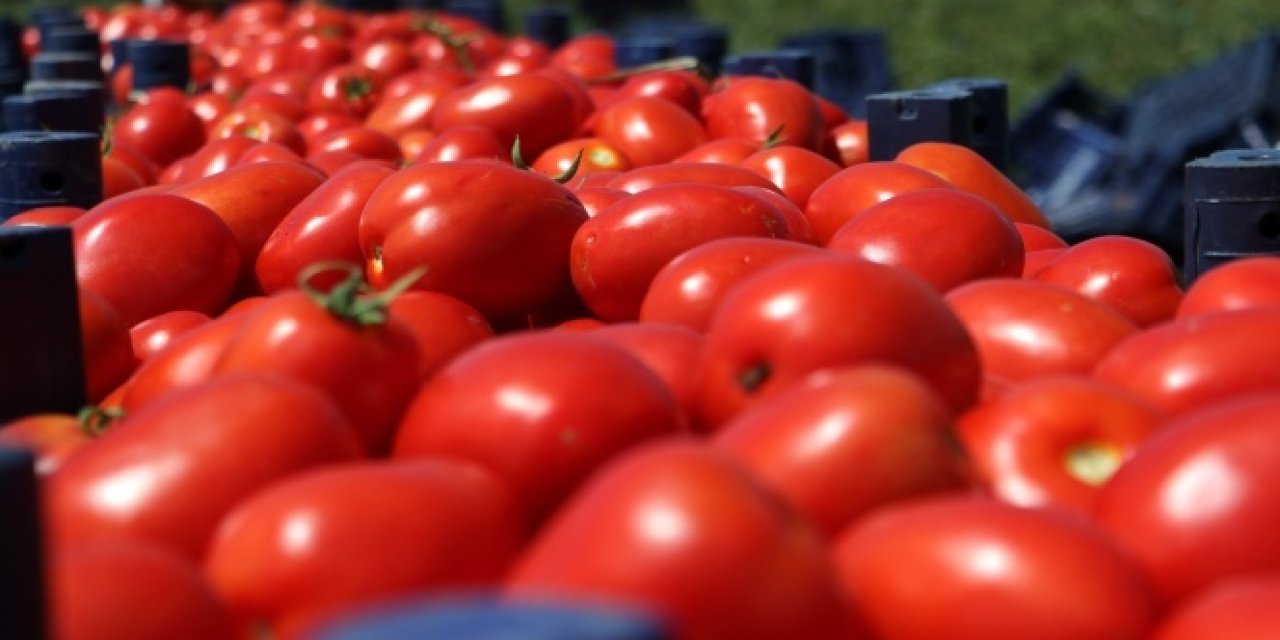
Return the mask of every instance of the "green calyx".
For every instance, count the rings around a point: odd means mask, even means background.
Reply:
[[[411,271],[380,292],[373,292],[366,282],[361,267],[352,263],[337,261],[325,261],[314,264],[303,270],[299,277],[299,289],[311,300],[342,320],[362,327],[382,325],[387,321],[389,304],[428,272],[427,267],[421,266]],[[344,270],[348,275],[325,293],[311,285],[311,280],[321,273]]]
[[[83,408],[77,413],[77,420],[82,431],[89,437],[97,438],[107,431],[112,425],[123,417],[123,410],[117,407],[105,408],[91,405]]]

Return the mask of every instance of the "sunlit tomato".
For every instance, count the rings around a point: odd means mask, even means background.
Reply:
[[[588,328],[592,336],[600,338],[619,346],[641,361],[662,380],[674,395],[682,413],[683,424],[690,427],[697,427],[693,423],[696,405],[695,364],[702,342],[702,335],[689,328],[662,322],[639,322],[601,323],[591,328],[584,322],[577,326]]]
[[[606,208],[615,203],[630,196],[627,192],[605,187],[580,187],[575,189],[575,194],[583,205],[589,216],[593,217]]]
[[[259,140],[245,135],[236,134],[212,139],[193,154],[184,160],[181,172],[174,182],[188,182],[222,172],[235,165],[245,152],[263,143]]]
[[[307,107],[312,113],[327,112],[345,113],[361,119],[365,118],[372,110],[379,100],[379,91],[378,79],[373,72],[354,64],[346,64],[332,67],[319,75],[307,94]]]
[[[966,283],[986,278],[1020,277],[1025,253],[1015,226],[987,201],[954,188],[917,190],[902,194],[872,206],[838,228],[827,243],[827,248],[912,271],[944,293]],[[936,242],[939,237],[948,238],[946,243]]]
[[[861,119],[853,119],[832,128],[829,132],[838,151],[841,166],[847,167],[869,161],[868,127],[866,121]]]
[[[566,141],[555,145],[540,155],[532,165],[532,169],[549,176],[565,175],[576,165],[573,175],[582,175],[594,173],[627,171],[633,167],[631,160],[619,149],[601,138],[580,138]]]
[[[290,95],[261,91],[241,97],[234,105],[234,109],[246,111],[253,110],[263,110],[272,112],[280,115],[295,123],[304,118],[308,113],[306,102]]]
[[[661,97],[641,95],[616,102],[602,108],[597,115],[593,127],[594,134],[619,149],[637,166],[655,165],[671,161],[703,143],[707,137],[706,131],[697,117],[678,105]]]
[[[682,184],[696,184],[726,187],[751,186],[764,188],[777,191],[778,189],[770,180],[751,170],[737,166],[711,163],[679,162],[672,162],[655,165],[642,166],[623,173],[608,182],[605,186],[635,194],[658,186]]]
[[[741,166],[760,173],[776,185],[786,197],[802,210],[806,207],[811,194],[818,186],[840,171],[840,167],[831,161],[812,151],[794,146],[778,146],[756,152],[742,161]]]
[[[1220,310],[1280,305],[1280,257],[1264,256],[1252,256],[1231,261],[1201,274],[1189,287],[1176,312],[1178,318],[1204,314]]]
[[[167,347],[173,340],[191,330],[203,325],[211,320],[210,316],[196,311],[186,310],[175,310],[152,317],[137,324],[128,330],[133,353],[138,361],[146,361]]]
[[[191,97],[188,101],[188,105],[204,124],[207,132],[214,124],[233,108],[231,100],[222,94],[207,92]]]
[[[897,162],[882,161],[861,163],[844,169],[826,180],[812,192],[805,210],[805,215],[809,220],[815,241],[825,245],[841,226],[874,205],[902,194],[923,189],[950,188],[949,184],[944,180],[924,170]]]
[[[435,136],[411,163],[444,162],[472,159],[486,159],[511,161],[511,147],[504,147],[497,137],[490,129],[475,125],[462,125],[442,131],[437,131]]]
[[[206,136],[204,122],[183,102],[160,100],[134,105],[117,120],[111,131],[112,139],[137,151],[159,166],[166,166],[175,160],[194,152],[204,144]]]
[[[107,147],[103,157],[118,160],[129,166],[148,185],[155,184],[158,172],[158,168],[155,162],[139,151],[115,138],[106,142]]]
[[[734,638],[739,640],[830,639],[851,637],[844,620],[848,614],[820,537],[791,511],[779,508],[776,497],[727,454],[696,441],[674,440],[635,448],[617,457],[590,478],[527,547],[509,579],[506,592],[519,597],[602,598],[652,611],[680,638]]]
[[[786,143],[816,151],[820,149],[825,128],[820,107],[810,92],[798,83],[787,79],[759,77],[733,77],[703,100],[702,114],[711,138],[733,137],[747,139],[761,146],[771,138],[777,138]]]
[[[305,144],[309,146],[313,141],[321,135],[344,128],[358,126],[362,124],[361,120],[347,114],[329,112],[309,115],[298,123],[297,127],[304,140]]]
[[[414,61],[406,43],[396,39],[384,38],[359,47],[354,53],[354,62],[359,66],[373,73],[375,80],[380,83],[384,83],[403,73],[411,71],[414,67]]]
[[[265,301],[264,297],[251,297],[243,299],[230,307],[221,315],[174,338],[165,349],[144,360],[121,391],[119,405],[126,413],[133,413],[171,391],[200,383],[212,377],[215,366],[226,344],[238,331],[249,310]]]
[[[274,111],[262,109],[241,109],[237,108],[229,112],[213,126],[209,133],[209,139],[214,140],[236,136],[243,136],[263,142],[272,142],[282,144],[299,153],[305,153],[305,142],[297,126],[291,119]]]
[[[1097,365],[1094,374],[1097,378],[1129,390],[1167,413],[1175,415],[1241,395],[1275,388],[1280,382],[1280,342],[1262,338],[1280,330],[1280,307],[1259,307],[1220,311],[1187,317],[1150,328],[1118,344]]]
[[[493,336],[494,332],[486,318],[475,308],[451,296],[433,291],[406,291],[396,296],[389,306],[389,312],[407,328],[412,335],[418,348],[418,376],[424,381],[460,353]]]
[[[410,91],[402,95],[381,100],[371,111],[364,122],[369,127],[393,137],[398,137],[408,131],[416,129],[430,129],[434,110],[444,96],[455,89],[454,85],[441,82],[426,82],[416,86]]]
[[[637,96],[651,96],[663,98],[681,107],[696,117],[700,117],[703,98],[710,90],[706,81],[693,72],[689,71],[660,70],[643,73],[629,77],[611,95],[611,102],[619,102]]]
[[[283,145],[277,143],[263,142],[246,151],[236,162],[236,166],[261,162],[290,162],[300,164],[305,164],[306,160],[293,150]]]
[[[73,206],[57,205],[55,206],[46,206],[29,209],[8,218],[2,222],[0,226],[39,226],[68,225],[85,213],[84,209]]]
[[[1059,254],[1066,250],[1065,248],[1057,248],[1053,249],[1043,249],[1028,251],[1024,255],[1022,272],[1021,276],[1026,279],[1034,279],[1034,275],[1050,263],[1054,261]]]
[[[956,429],[970,457],[977,481],[1000,499],[1019,506],[1059,506],[1090,513],[1100,487],[1162,423],[1162,416],[1153,407],[1122,389],[1084,377],[1064,376],[1039,379],[1015,386],[1004,393],[967,411],[957,420]]]
[[[458,125],[479,125],[493,130],[503,148],[510,148],[518,135],[524,152],[533,158],[554,144],[572,138],[579,124],[572,95],[562,82],[542,73],[527,73],[519,75],[484,79],[452,92],[437,103],[432,119],[434,131],[441,132]]]
[[[1066,242],[1052,231],[1044,227],[1024,222],[1015,222],[1014,224],[1022,238],[1024,247],[1028,253],[1040,250],[1063,249],[1069,247]]]
[[[613,72],[616,68],[614,61],[614,44],[612,36],[602,33],[585,33],[572,38],[554,51],[549,65],[562,69],[584,79],[596,78]]]
[[[977,349],[960,321],[937,292],[925,282],[903,270],[852,257],[834,254],[827,256],[799,256],[762,271],[740,282],[724,296],[710,322],[699,370],[702,421],[717,426],[752,405],[795,384],[816,370],[875,361],[902,365],[924,377],[954,412],[972,405],[978,391],[980,374]]]
[[[922,640],[926,638],[982,638],[986,640],[1017,640],[1034,637],[1049,640],[1084,640],[1107,637],[1143,638],[1158,618],[1159,606],[1136,566],[1095,524],[1054,511],[1019,508],[992,500],[961,495],[920,499],[892,504],[853,524],[837,539],[834,550],[835,561],[846,588],[878,638],[886,640]]]
[[[957,188],[976,194],[991,202],[1013,221],[1049,227],[1046,217],[1024,192],[1000,171],[975,151],[963,145],[943,142],[921,142],[902,150],[894,160],[921,168],[942,178]]]
[[[676,158],[674,162],[692,162],[715,163],[731,165],[737,165],[749,157],[762,149],[762,145],[742,138],[717,138],[701,144]]]
[[[1254,640],[1266,637],[1280,627],[1280,573],[1268,573],[1263,575],[1233,578],[1219,581],[1198,592],[1166,615],[1152,636],[1152,640],[1194,640],[1211,637],[1217,640]]]
[[[620,201],[585,222],[574,237],[570,253],[573,284],[583,300],[596,316],[607,321],[635,320],[638,316],[641,304],[652,279],[664,265],[683,252],[710,240],[738,236],[789,237],[786,221],[777,209],[752,196],[722,186],[695,184],[673,184],[650,189]]]
[[[784,392],[759,403],[719,427],[712,444],[734,455],[821,531],[832,537],[855,519],[881,505],[913,495],[962,487],[964,483],[950,433],[951,411],[927,383],[914,374],[896,367],[869,365],[818,371]]]
[[[63,467],[70,458],[77,454],[111,426],[116,417],[103,411],[89,410],[78,415],[51,413],[41,413],[31,414],[0,425],[0,445],[30,450],[36,458],[36,472],[42,476],[48,476]]]
[[[397,143],[401,152],[401,164],[409,163],[419,156],[436,136],[433,132],[427,129],[414,129],[405,132],[396,138]]]
[[[457,88],[469,84],[473,79],[468,75],[456,70],[431,68],[429,69],[418,69],[401,73],[387,82],[380,92],[384,101],[390,99],[410,93],[424,84],[445,84]]]
[[[288,67],[292,70],[317,74],[318,75],[336,66],[348,63],[352,57],[352,52],[346,39],[333,32],[321,31],[302,34],[291,41],[288,53]]]
[[[305,104],[309,91],[316,79],[315,74],[305,72],[289,71],[280,71],[255,79],[245,91],[243,98],[264,93],[279,95],[301,103]]]
[[[1117,235],[1107,235],[1084,240],[1058,254],[1032,275],[1033,279],[1070,288],[1116,309],[1141,328],[1172,319],[1183,296],[1176,267],[1168,255],[1156,245],[1140,239]]]
[[[363,158],[384,160],[394,162],[401,158],[401,151],[396,139],[383,132],[364,126],[354,126],[322,134],[316,137],[308,146],[308,156],[334,151],[351,151]]]
[[[1134,555],[1166,602],[1176,602],[1223,579],[1243,575],[1280,571],[1280,548],[1273,542],[1280,533],[1280,502],[1274,488],[1280,480],[1280,466],[1274,463],[1280,452],[1280,437],[1275,428],[1275,417],[1280,409],[1280,398],[1272,388],[1268,392],[1221,403],[1187,414],[1166,424],[1101,488],[1095,513],[1098,521]]]

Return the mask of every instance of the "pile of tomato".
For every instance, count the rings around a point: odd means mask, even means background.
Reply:
[[[111,80],[121,110],[104,137],[104,201],[90,209],[34,208],[4,224],[69,225],[73,232],[88,391],[93,406],[80,415],[27,415],[0,429],[0,441],[39,453],[52,627],[60,640],[305,638],[339,618],[391,600],[483,592],[502,598],[608,603],[647,612],[679,639],[1237,639],[1271,637],[1280,629],[1280,304],[1280,257],[1230,262],[1183,288],[1174,263],[1158,247],[1130,237],[1102,236],[1067,246],[1024,193],[969,148],[921,142],[889,161],[866,160],[866,125],[791,80],[762,77],[706,77],[680,60],[646,69],[616,69],[608,34],[584,34],[555,49],[445,13],[354,14],[320,4],[246,0],[221,15],[127,6],[85,13],[106,40],[124,37],[184,38],[193,45],[193,88],[131,93],[126,65]]]

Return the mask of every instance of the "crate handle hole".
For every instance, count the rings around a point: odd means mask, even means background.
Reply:
[[[1280,237],[1280,211],[1269,211],[1260,217],[1257,223],[1258,232],[1265,238],[1269,240],[1275,240]]]

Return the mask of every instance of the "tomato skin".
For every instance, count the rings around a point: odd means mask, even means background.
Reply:
[[[120,406],[128,413],[133,413],[160,397],[178,389],[203,382],[211,377],[218,358],[226,344],[239,328],[248,310],[238,302],[221,315],[176,337],[164,350],[143,361],[128,382],[122,394]]]
[[[516,597],[603,598],[652,610],[669,626],[674,637],[755,640],[794,638],[850,638],[843,599],[836,591],[827,554],[818,535],[788,510],[779,508],[775,498],[728,455],[693,440],[673,439],[632,449],[607,464],[583,486],[529,544],[508,579],[506,592]]]
[[[621,151],[636,166],[656,165],[669,162],[706,141],[707,135],[702,123],[692,114],[678,105],[661,97],[643,95],[622,100],[604,107],[597,114],[593,129],[593,133]]]
[[[1247,640],[1264,638],[1280,626],[1280,574],[1271,573],[1254,577],[1233,578],[1214,583],[1191,597],[1166,616],[1152,636],[1152,640],[1192,640],[1211,637],[1220,640]]]
[[[588,175],[603,172],[617,172],[630,170],[634,166],[631,161],[619,148],[600,138],[577,138],[554,145],[540,155],[532,164],[532,170],[554,177],[565,174],[577,163],[573,176]]]
[[[753,186],[778,191],[778,187],[768,179],[748,169],[736,166],[708,163],[695,163],[672,162],[656,165],[638,167],[620,174],[608,182],[605,186],[634,194],[661,186],[680,184],[696,184],[726,187]]]
[[[471,306],[451,296],[433,291],[406,291],[397,296],[389,306],[389,313],[408,329],[414,339],[418,354],[418,379],[424,382],[456,356],[493,336],[494,331],[483,315]]]
[[[977,482],[1003,501],[1026,507],[1055,506],[1090,514],[1101,484],[1163,423],[1163,416],[1148,404],[1124,390],[1085,377],[1063,376],[1038,379],[1015,386],[999,396],[975,406],[958,418],[955,429],[968,452]],[[1073,467],[1073,454],[1090,455],[1103,468],[1099,477],[1097,468],[1086,470]]]
[[[30,450],[36,457],[35,471],[42,477],[49,476],[64,466],[68,460],[93,442],[94,437],[75,415],[50,413],[41,413],[28,415],[0,425],[0,445]]]
[[[648,96],[659,97],[679,106],[695,117],[700,117],[702,101],[709,91],[706,81],[692,71],[669,71],[665,70],[644,73],[627,78],[611,95],[611,102],[620,102],[636,96]]]
[[[872,206],[838,228],[826,245],[829,249],[854,255],[870,260],[903,268],[919,276],[944,293],[966,283],[986,278],[1019,277],[1023,269],[1024,251],[1018,231],[996,208],[981,198],[953,189],[923,189],[902,194]],[[949,239],[943,247],[933,240],[939,236]]]
[[[631,196],[624,191],[602,187],[583,187],[575,190],[575,194],[581,203],[589,217],[594,217],[601,211],[616,203]]]
[[[130,540],[154,544],[176,551],[193,560],[200,558],[218,520],[240,500],[269,483],[304,468],[354,458],[360,449],[349,422],[329,399],[305,385],[269,375],[226,376],[174,393],[130,415],[106,436],[74,457],[48,482],[45,500],[51,539],[56,546],[115,540]]]
[[[415,164],[430,162],[444,162],[469,159],[486,159],[506,161],[511,157],[510,147],[503,147],[497,136],[489,129],[476,125],[459,125],[443,131],[437,131],[437,134],[410,163]]]
[[[331,112],[344,113],[363,120],[379,101],[379,84],[377,76],[373,72],[355,64],[343,64],[326,69],[310,86],[306,101],[307,110],[312,113]]]
[[[695,162],[737,165],[755,153],[761,150],[761,145],[741,138],[718,138],[707,141],[676,158],[673,162]]]
[[[1262,256],[1252,256],[1235,260],[1214,268],[1200,275],[1188,288],[1176,311],[1176,317],[1183,318],[1223,310],[1264,306],[1280,305],[1280,287],[1276,284],[1280,275],[1280,257]]]
[[[309,147],[321,135],[338,130],[362,125],[362,121],[348,114],[332,112],[309,114],[297,124],[298,131],[304,140],[304,146]]]
[[[505,482],[482,467],[457,459],[432,458],[408,461],[383,461],[336,465],[299,474],[276,483],[240,503],[221,521],[204,562],[206,575],[221,599],[242,619],[269,622],[276,638],[300,638],[329,616],[376,600],[415,593],[478,588],[495,583],[517,552],[527,527]],[[308,531],[305,541],[297,541],[289,532]]]
[[[403,95],[380,100],[370,111],[365,120],[366,126],[396,138],[411,130],[418,129],[429,129],[434,109],[447,94],[456,88],[454,84],[442,82],[424,82]]]
[[[139,152],[160,167],[166,166],[181,157],[191,154],[200,148],[205,142],[205,130],[203,122],[185,103],[165,100],[157,100],[135,105],[122,115],[112,129],[112,139]]]
[[[85,379],[86,400],[91,404],[99,402],[129,377],[140,362],[134,355],[129,335],[129,328],[116,310],[106,299],[85,287],[79,287],[77,292],[81,346]]]
[[[714,239],[734,236],[787,237],[788,232],[784,218],[775,208],[751,196],[720,186],[692,184],[677,184],[652,188],[610,206],[582,224],[574,238],[570,252],[573,283],[582,299],[596,316],[607,321],[623,321],[637,318],[646,291],[657,272],[672,259],[687,250]]]
[[[520,316],[549,303],[570,289],[568,254],[571,240],[588,215],[570,190],[543,176],[489,160],[466,160],[454,162],[413,164],[383,181],[370,198],[361,217],[359,233],[371,283],[381,288],[422,264],[430,265],[430,271],[414,284],[415,289],[439,291],[454,296],[482,311],[490,320]]]
[[[155,545],[116,542],[54,550],[49,569],[49,604],[53,636],[63,640],[166,640],[176,638],[196,640],[220,640],[237,637],[231,614],[218,599],[193,562]],[[139,607],[145,607],[145,614],[140,614]]]
[[[133,353],[139,362],[146,361],[162,351],[179,336],[211,321],[209,316],[199,312],[187,310],[176,310],[161,314],[138,323],[129,329],[129,334]]]
[[[1092,374],[1098,379],[1131,391],[1171,416],[1178,415],[1241,395],[1274,388],[1280,380],[1280,362],[1275,341],[1258,339],[1280,329],[1280,309],[1268,307],[1222,311],[1180,319],[1148,329],[1118,344],[1097,365]]]
[[[234,236],[225,223],[208,206],[176,196],[164,194],[140,194],[125,196],[101,203],[75,220],[72,225],[78,285],[99,295],[119,313],[121,321],[128,327],[166,311],[188,309],[210,314],[220,311],[231,295],[239,265]],[[137,251],[140,246],[148,247],[148,251]]]
[[[834,537],[852,521],[879,506],[914,495],[964,487],[964,481],[954,447],[950,442],[951,410],[923,379],[902,368],[878,365],[867,365],[819,371],[787,390],[755,405],[721,426],[712,439],[714,446],[736,457],[825,535]]]
[[[608,341],[622,348],[638,359],[662,380],[675,397],[681,410],[682,425],[694,427],[693,420],[696,413],[696,388],[694,374],[694,366],[702,344],[701,334],[686,327],[659,322],[601,323],[590,325],[591,318],[579,319],[579,327],[588,330],[592,336]],[[567,328],[562,322],[561,329]]]
[[[1024,247],[1027,253],[1042,250],[1065,249],[1069,246],[1063,239],[1047,228],[1024,222],[1015,222],[1014,224],[1022,238]]]
[[[894,160],[924,169],[942,178],[959,189],[973,193],[988,200],[1015,222],[1022,222],[1048,228],[1049,224],[1044,215],[1025,193],[975,151],[962,145],[943,142],[923,142],[912,145],[900,152]]]
[[[222,172],[235,165],[246,152],[262,144],[260,140],[243,135],[231,135],[212,139],[184,161],[182,171],[176,182],[188,182]]]
[[[244,136],[263,142],[272,142],[281,144],[300,154],[305,152],[306,142],[294,121],[286,116],[270,110],[246,107],[234,109],[222,117],[209,131],[209,140],[238,136]]]
[[[688,327],[701,333],[705,332],[721,300],[734,285],[752,275],[782,261],[799,256],[825,255],[825,249],[786,239],[750,237],[729,237],[704,242],[678,255],[666,263],[652,278],[641,303],[639,319],[645,322],[666,322]]]
[[[732,77],[718,90],[713,91],[703,101],[702,114],[711,138],[743,138],[761,146],[777,131],[784,143],[816,151],[820,149],[825,128],[820,107],[810,92],[801,85],[791,80],[760,77]]]
[[[308,158],[320,153],[336,151],[351,151],[363,158],[384,160],[390,162],[397,162],[402,158],[399,144],[394,138],[384,133],[366,126],[355,126],[318,135],[308,147]]]
[[[858,164],[844,169],[823,182],[811,194],[805,210],[816,242],[825,245],[840,227],[874,205],[907,192],[925,189],[950,188],[949,184],[944,180],[925,171],[902,163],[889,161],[878,161]]]
[[[888,506],[849,527],[835,542],[834,559],[845,585],[878,638],[889,640],[953,638],[1076,640],[1107,637],[1140,638],[1155,624],[1159,610],[1153,594],[1134,564],[1103,532],[1086,520],[1047,510],[1019,508],[988,499],[954,495],[905,501]]]
[[[711,320],[699,366],[701,418],[706,425],[720,425],[728,419],[820,369],[872,361],[901,365],[923,376],[955,412],[972,405],[979,387],[980,374],[977,349],[955,314],[928,284],[905,271],[856,258],[832,254],[826,256],[796,257],[743,280],[725,295]]]
[[[275,226],[263,244],[255,265],[256,280],[262,292],[269,294],[297,287],[300,274],[312,264],[326,260],[363,263],[363,255],[359,243],[359,219],[366,203],[379,184],[396,171],[377,163],[361,162],[350,165],[331,176],[297,203]],[[341,278],[340,273],[317,274],[312,284],[320,290],[327,290]]]
[[[989,279],[968,283],[946,293],[947,302],[973,337],[982,360],[984,376],[1007,382],[1023,382],[1047,375],[1066,374],[1088,375],[1113,347],[1139,332],[1126,317],[1108,306],[1068,289],[1040,282],[1016,279]]]
[[[480,125],[493,131],[502,147],[510,148],[516,137],[520,137],[522,148],[528,156],[535,157],[554,144],[573,137],[579,124],[575,111],[574,100],[569,91],[559,81],[537,72],[489,78],[458,89],[445,96],[437,105],[432,119],[434,131],[442,132],[452,127],[465,124]]]
[[[761,174],[775,184],[787,198],[802,210],[807,206],[810,195],[821,184],[840,171],[840,166],[812,151],[794,146],[778,146],[755,152],[741,162],[741,166]]]
[[[1183,292],[1174,263],[1164,251],[1150,242],[1124,236],[1112,235],[1095,237],[1082,241],[1058,254],[1032,276],[1035,280],[1064,286],[1108,305],[1120,312],[1141,328],[1150,326],[1172,319],[1183,297]]]
[[[1132,553],[1166,603],[1175,603],[1218,581],[1235,576],[1280,571],[1280,550],[1273,542],[1280,533],[1280,504],[1273,489],[1280,478],[1275,459],[1280,453],[1280,440],[1275,429],[1275,417],[1280,408],[1280,396],[1272,390],[1188,413],[1169,422],[1134,455],[1101,490],[1095,512],[1097,521]]]
[[[41,226],[68,225],[85,213],[84,209],[74,206],[56,205],[54,206],[44,206],[26,210],[7,219],[0,223],[0,226]]]
[[[103,156],[101,161],[103,188],[103,201],[147,186],[141,177],[131,168],[121,161]]]
[[[868,126],[866,120],[858,119],[852,119],[831,128],[828,135],[832,138],[832,142],[838,151],[840,164],[844,168],[869,161]]]

